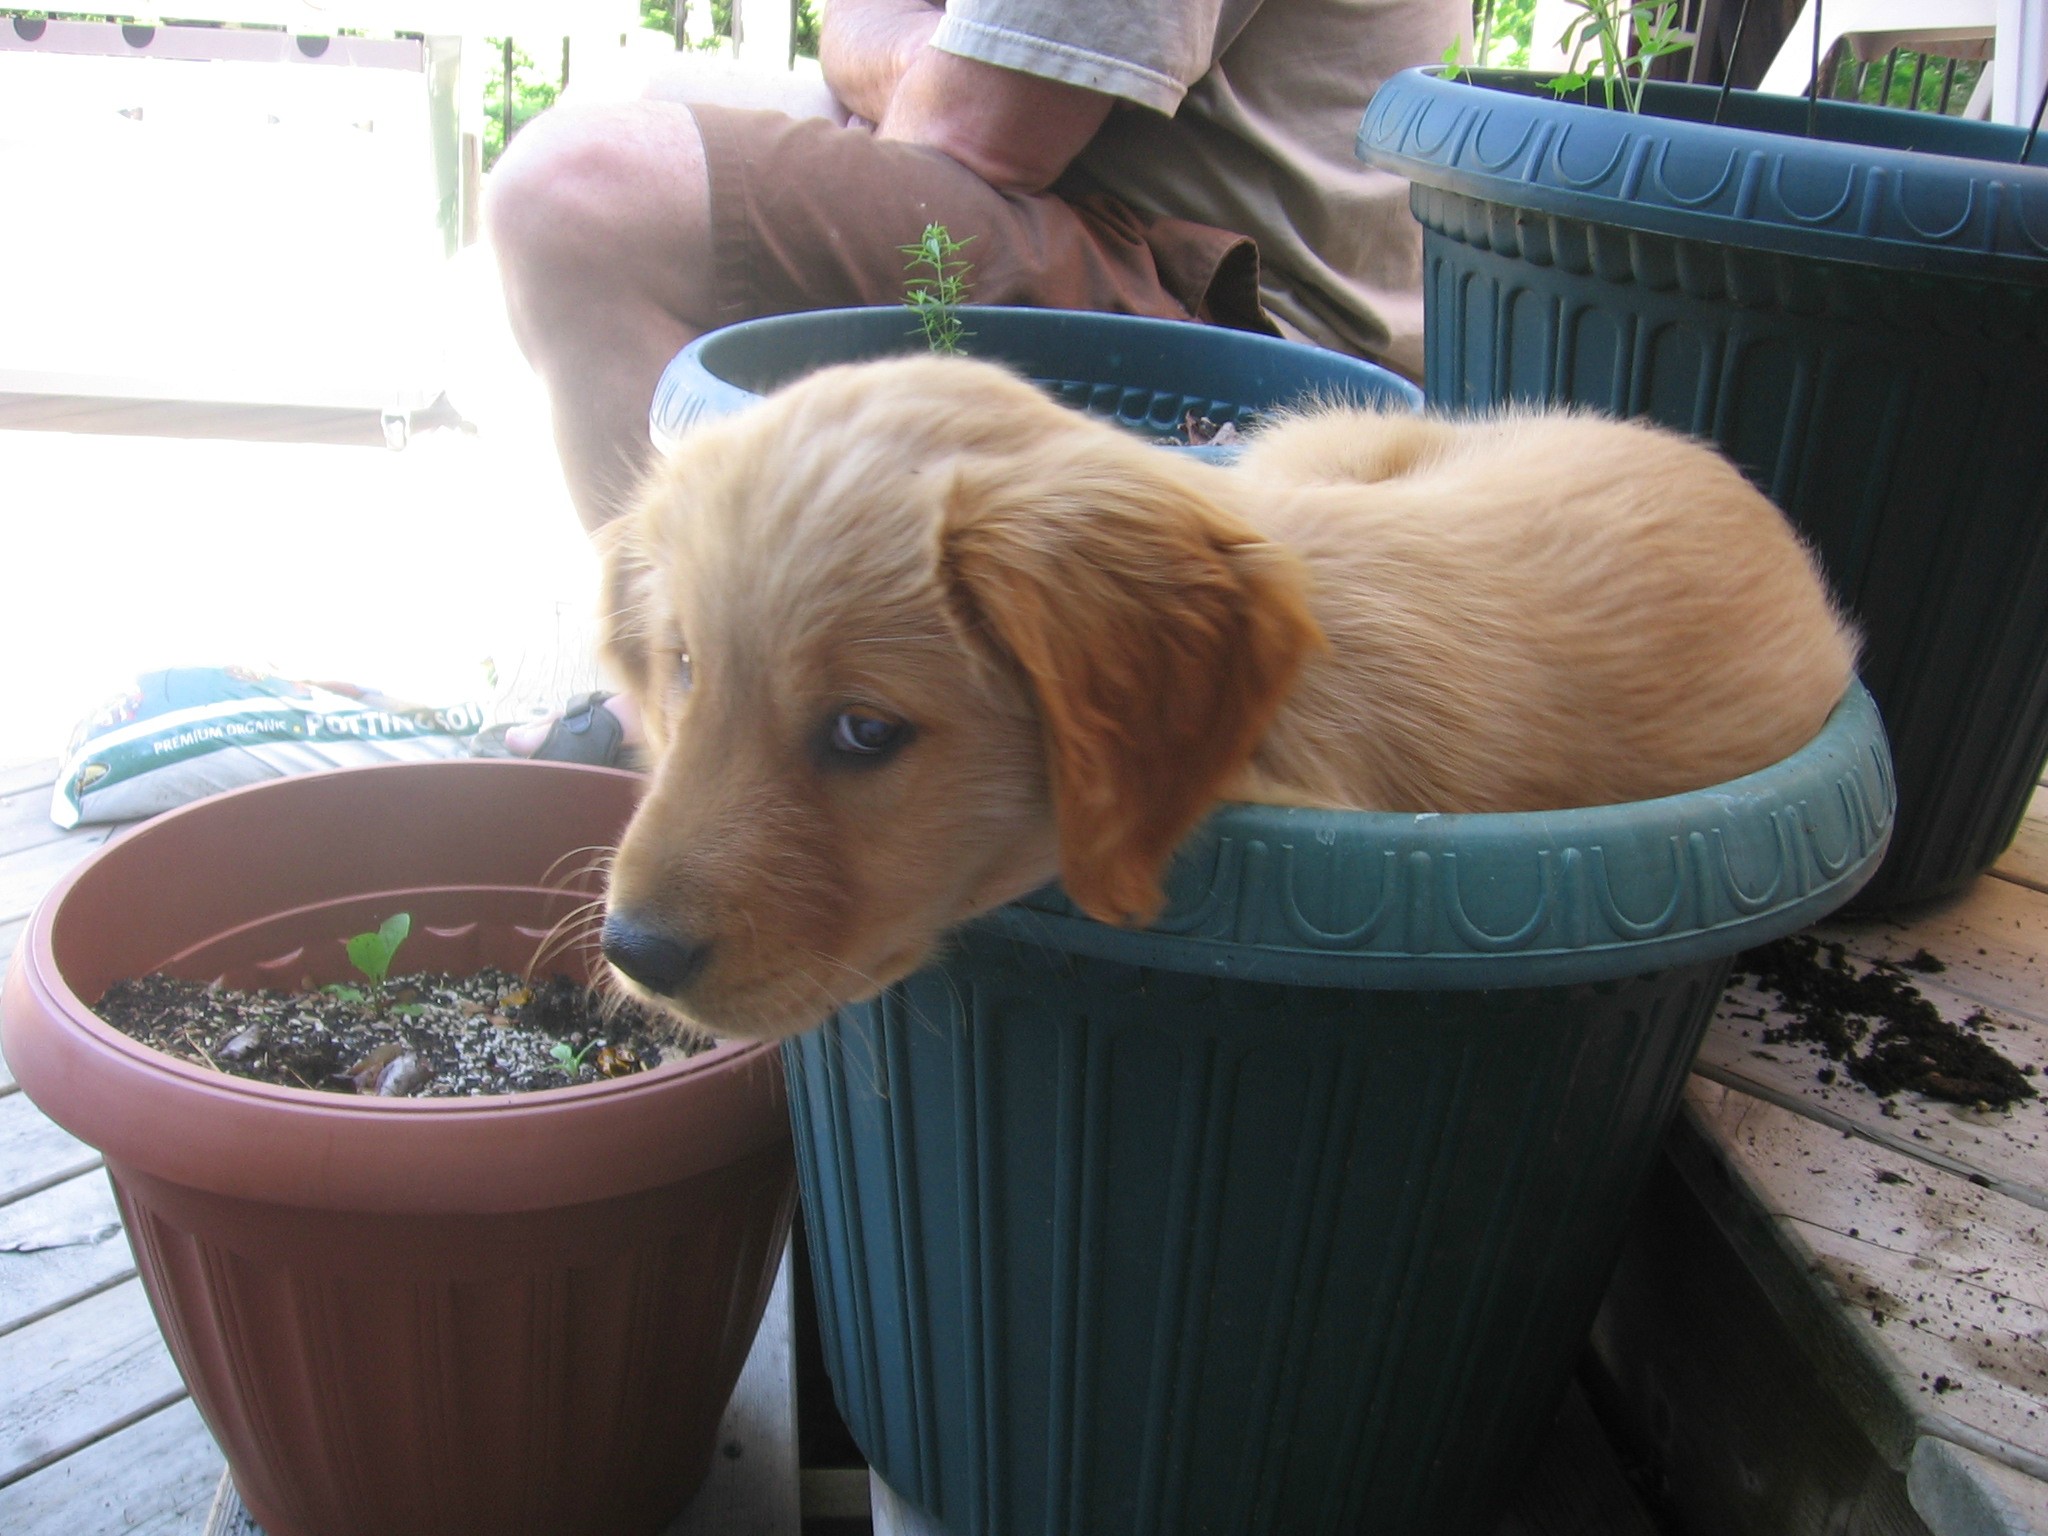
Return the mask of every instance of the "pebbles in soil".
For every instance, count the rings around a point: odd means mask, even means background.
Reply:
[[[503,971],[487,970],[463,977],[423,974],[394,979],[381,989],[304,989],[298,992],[240,991],[158,975],[114,984],[96,1007],[97,1015],[132,1038],[183,1060],[246,1078],[289,1086],[385,1096],[436,1097],[535,1091],[623,1076],[709,1048],[711,1040],[684,1041],[629,1002],[601,997],[562,975],[532,984]]]

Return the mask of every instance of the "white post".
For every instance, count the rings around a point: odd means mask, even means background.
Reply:
[[[1991,117],[1996,121],[2024,126],[2031,123],[2048,79],[2048,0],[1998,0],[1995,52],[1992,64]]]
[[[1559,47],[1559,41],[1569,24],[1584,15],[1583,10],[1571,4],[1569,0],[1536,0],[1533,10],[1532,32],[1528,67],[1534,70],[1563,71],[1567,62],[1567,51]]]
[[[735,52],[740,61],[751,71],[770,73],[787,72],[791,55],[793,10],[792,0],[734,0],[732,9]]]

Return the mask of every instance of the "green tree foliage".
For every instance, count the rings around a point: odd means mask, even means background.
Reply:
[[[816,58],[818,50],[818,27],[817,0],[795,0],[794,29],[794,49],[799,56]],[[677,0],[640,0],[642,26],[674,36],[676,19]],[[729,37],[732,31],[731,0],[708,0],[710,17],[710,36]],[[706,4],[707,0],[683,0],[687,4]]]
[[[503,63],[505,38],[487,38],[493,53],[483,66],[490,71],[485,87],[484,167],[492,168],[504,150],[507,133],[505,102],[508,83],[512,99],[510,130],[513,136],[535,115],[553,105],[566,80],[566,67],[573,67],[573,59],[541,66],[514,42],[509,77]],[[799,56],[816,57],[818,46],[817,0],[796,0],[794,47]],[[673,37],[676,25],[677,0],[640,0],[641,25]],[[732,0],[682,0],[686,4],[708,5],[712,39],[732,35]],[[1530,3],[1534,0],[1508,0],[1512,3]]]
[[[1491,0],[1491,4],[1483,5],[1476,20],[1473,40],[1478,65],[1500,68],[1527,68],[1529,63],[1536,0]]]
[[[506,144],[505,91],[509,82],[512,92],[510,130],[513,135],[531,118],[554,104],[562,84],[557,69],[541,76],[534,60],[514,45],[510,53],[511,67],[509,78],[503,67],[505,38],[487,38],[492,53],[484,66],[492,70],[486,81],[483,161],[486,171],[495,165]]]
[[[1844,49],[1837,65],[1830,95],[1840,99],[1921,111],[1960,115],[1986,65],[1977,61],[1951,61],[1940,56],[1899,50],[1862,66]]]

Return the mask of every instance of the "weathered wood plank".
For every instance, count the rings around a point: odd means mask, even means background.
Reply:
[[[665,1536],[799,1536],[801,1524],[793,1347],[793,1294],[790,1252],[786,1247],[762,1323],[718,1432],[719,1449],[705,1483],[686,1510],[670,1526]]]
[[[1904,960],[1923,947],[1950,966],[1942,980],[1954,993],[2013,1017],[2048,1023],[2048,895],[2000,878],[1978,879],[1958,897],[1903,916],[1832,920],[1811,930],[1821,938],[1841,940],[1851,953],[1866,959]]]
[[[0,1487],[55,1463],[122,1426],[171,1404],[185,1392],[138,1279],[129,1280],[0,1338],[0,1380],[9,1384],[6,1396],[0,1400]]]
[[[1921,1422],[1954,1421],[2011,1450],[2007,1463],[2048,1469],[2048,1423],[2040,1400],[2048,1394],[2048,1218],[2040,1211],[1898,1153],[1823,1127],[1776,1106],[1694,1078],[1687,1099],[1754,1201],[1808,1257],[1808,1272],[1840,1309],[1840,1318],[1889,1367],[1892,1390],[1906,1411]]]
[[[1993,874],[2036,890],[2048,892],[2048,788],[2037,788],[2033,795],[2028,813],[2013,844],[1993,867]]]
[[[221,1455],[194,1406],[186,1399],[149,1415],[0,1490],[0,1530],[11,1536],[193,1536],[221,1473]]]
[[[52,785],[45,783],[0,793],[0,852],[15,853],[30,847],[63,839],[69,834],[55,824],[50,817]]]
[[[1719,1147],[1689,1104],[1674,1128],[1638,1205],[1592,1333],[1586,1375],[1594,1403],[1687,1532],[1718,1536],[1932,1536],[1911,1506],[1903,1464],[1916,1436],[1877,1363],[1842,1348],[1840,1310],[1813,1285],[1806,1256],[1791,1257],[1774,1239],[1774,1224],[1757,1209],[1740,1177],[1727,1174]]]
[[[242,1503],[233,1483],[232,1474],[223,1472],[201,1536],[266,1536]]]
[[[1929,1437],[1915,1444],[1909,1468],[1909,1486],[1913,1503],[1937,1532],[1962,1536],[2048,1536],[2048,1484],[1966,1448]]]
[[[54,757],[29,762],[0,765],[0,796],[9,796],[40,788],[46,793],[54,783],[60,763]]]
[[[42,843],[13,853],[0,853],[0,923],[25,918],[58,880],[110,836],[112,829],[102,826],[80,829],[54,842]]]
[[[1989,1177],[2010,1195],[2048,1208],[2048,1098],[2022,1102],[2005,1111],[1990,1111],[1945,1103],[1906,1091],[1883,1100],[1856,1082],[1816,1047],[1793,1042],[1764,1043],[1763,1032],[1788,1020],[1773,996],[1745,982],[1730,985],[1703,1040],[1695,1071],[1839,1128],[1854,1127],[1860,1135],[1959,1173]],[[2001,1012],[1984,1037],[2018,1066],[2040,1068],[2034,1079],[2048,1096],[2048,1024]],[[1949,985],[1957,970],[1938,976],[1913,976],[1913,983],[1947,1020],[1959,1022],[1981,1006]]]
[[[135,1274],[134,1262],[105,1172],[96,1170],[0,1208],[0,1336]]]
[[[0,1207],[99,1166],[98,1154],[49,1120],[26,1096],[16,1091],[0,1098]]]

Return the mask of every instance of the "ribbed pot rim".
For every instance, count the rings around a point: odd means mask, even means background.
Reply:
[[[1818,102],[1815,137],[1807,139],[1805,99],[1731,91],[1667,82],[1649,82],[1641,115],[1553,96],[1537,71],[1465,71],[1453,80],[1436,67],[1406,70],[1387,81],[1372,98],[1356,138],[1359,159],[1425,186],[1538,213],[1740,248],[1914,272],[2039,285],[2048,279],[2048,136],[2037,142],[2026,165],[2015,163],[2025,130],[1845,102]]]
[[[1514,814],[1446,815],[1312,810],[1239,804],[1219,809],[1181,850],[1167,876],[1168,907],[1152,928],[1131,931],[1088,920],[1056,884],[987,916],[980,927],[1037,948],[1217,977],[1375,990],[1463,990],[1571,985],[1714,961],[1810,925],[1849,900],[1877,871],[1895,823],[1896,793],[1886,739],[1875,703],[1860,682],[1852,685],[1813,742],[1751,775],[1689,793],[1628,804]]]
[[[1182,396],[1203,397],[1227,406],[1267,408],[1299,400],[1305,393],[1343,392],[1391,407],[1420,409],[1423,397],[1417,387],[1377,364],[1281,338],[1187,321],[1045,308],[963,305],[968,354],[1003,362],[1044,383],[1071,381],[1179,401]],[[926,346],[913,315],[899,305],[799,312],[738,322],[692,340],[668,365],[655,389],[649,427],[656,445],[666,450],[694,420],[744,409],[770,390],[820,366],[922,352]],[[1180,425],[1174,413],[1151,424],[1162,433]],[[1207,457],[1211,449],[1180,449]]]
[[[135,1041],[101,1020],[68,980],[56,952],[67,903],[79,888],[121,878],[124,863],[146,854],[149,842],[255,803],[325,795],[364,783],[394,786],[520,774],[588,785],[591,775],[638,783],[638,775],[573,765],[471,759],[337,769],[234,789],[181,806],[119,834],[65,875],[39,904],[20,940],[0,1004],[8,1062],[24,1092],[59,1125],[123,1166],[216,1194],[345,1210],[422,1214],[524,1211],[619,1197],[699,1175],[787,1137],[786,1101],[774,1042],[735,1042],[628,1077],[531,1093],[430,1099],[376,1099],[252,1081],[182,1062]]]

